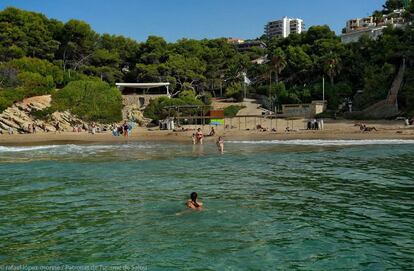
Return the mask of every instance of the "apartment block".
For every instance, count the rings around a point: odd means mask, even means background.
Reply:
[[[358,41],[364,34],[370,38],[375,40],[379,38],[382,34],[384,29],[388,26],[397,27],[403,27],[407,24],[403,16],[404,9],[400,9],[398,10],[394,10],[392,13],[375,18],[371,16],[372,17],[360,18],[352,19],[347,21],[345,31],[341,36],[341,40],[344,44]]]
[[[302,19],[296,18],[291,18],[285,17],[279,20],[268,22],[265,26],[265,35],[271,38],[275,37],[280,38],[284,38],[288,37],[291,33],[296,33],[301,34],[304,29],[304,22]]]

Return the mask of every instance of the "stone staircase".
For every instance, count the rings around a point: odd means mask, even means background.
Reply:
[[[397,99],[398,97],[398,93],[402,86],[405,72],[406,68],[406,63],[404,58],[403,61],[396,76],[388,93],[387,98],[376,103],[372,105],[361,111],[357,111],[350,113],[346,113],[345,117],[353,118],[357,117],[363,119],[383,119],[395,117],[399,112],[398,107],[398,103]]]

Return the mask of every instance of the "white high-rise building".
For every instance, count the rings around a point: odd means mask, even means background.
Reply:
[[[265,25],[265,33],[269,38],[276,37],[284,38],[288,37],[291,33],[296,33],[301,34],[304,29],[304,22],[302,19],[296,18],[291,18],[285,17],[280,20],[273,21],[269,22]]]

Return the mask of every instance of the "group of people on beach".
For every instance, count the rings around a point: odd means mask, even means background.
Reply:
[[[14,132],[13,128],[9,127],[7,130],[7,133],[10,135],[14,134]],[[3,134],[3,130],[1,128],[0,130],[0,134]]]
[[[198,144],[203,144],[204,135],[200,128],[198,128],[196,132],[192,134],[192,141],[193,145]],[[220,153],[224,153],[224,138],[221,136],[220,135],[216,141],[216,144]],[[206,137],[210,137],[215,136],[216,133],[214,127],[211,127],[211,131],[210,132]]]
[[[307,122],[307,130],[323,130],[324,126],[324,123],[323,119],[313,119]]]
[[[92,134],[99,133],[105,131],[105,128],[101,126],[99,126],[94,122],[93,122],[88,125],[85,124],[85,123],[77,125],[74,125],[72,128],[72,132],[76,132],[79,133],[85,131]],[[56,132],[60,132],[62,130],[58,124],[55,125]]]
[[[36,124],[34,123],[32,124],[28,124],[28,133],[36,133]]]
[[[72,132],[76,133],[87,132],[91,134],[101,133],[107,131],[111,131],[113,135],[117,136],[122,135],[127,138],[131,133],[132,127],[126,120],[123,124],[119,125],[115,123],[109,126],[105,125],[99,125],[93,121],[89,124],[81,123],[83,124],[76,124],[71,127]],[[65,131],[60,122],[56,121],[50,125],[46,125],[45,123],[30,123],[21,128],[17,128],[7,127],[6,132],[10,135],[14,134],[15,132],[24,134],[25,133],[34,134],[38,132],[49,132],[60,133]],[[0,129],[0,134],[4,134],[4,130]]]
[[[123,124],[119,125],[117,123],[113,123],[113,124],[109,126],[101,125],[99,126],[97,123],[93,122],[88,125],[85,124],[81,125],[75,125],[72,130],[73,132],[77,132],[79,133],[83,131],[86,131],[91,134],[101,133],[107,131],[111,131],[113,136],[118,136],[123,135],[124,137],[128,137],[131,132],[132,127],[125,121]],[[60,128],[59,126],[55,127],[55,128],[57,132]]]
[[[365,132],[378,131],[376,128],[377,127],[372,126],[370,127],[363,123],[357,123],[353,126],[357,126],[361,127],[359,128],[361,132]]]
[[[39,125],[35,123],[29,123],[26,129],[26,126],[23,126],[19,128],[13,129],[15,128],[9,127],[6,129],[8,134],[11,135],[15,133],[15,129],[17,131],[17,133],[25,133],[34,134],[36,133],[38,129],[45,131],[46,131],[46,128],[44,124]],[[1,128],[0,130],[0,134],[3,134],[3,130]]]
[[[132,128],[132,126],[127,123],[129,122],[125,121],[124,122],[122,125],[112,124],[111,127],[112,134],[115,136],[119,136],[123,135],[124,137],[128,137],[131,132]]]

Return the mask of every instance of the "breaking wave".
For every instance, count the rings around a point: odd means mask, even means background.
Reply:
[[[287,145],[291,145],[312,146],[347,146],[370,145],[397,145],[410,144],[414,144],[414,140],[387,139],[383,140],[274,140],[252,141],[227,141],[227,143],[242,144],[264,144]]]
[[[32,153],[41,152],[50,152],[71,153],[75,153],[79,152],[86,153],[106,151],[116,150],[135,149],[145,149],[150,148],[154,145],[144,144],[121,144],[115,145],[117,144],[109,145],[84,145],[68,144],[63,145],[53,145],[31,146],[0,146],[0,153],[29,152],[34,152]]]

